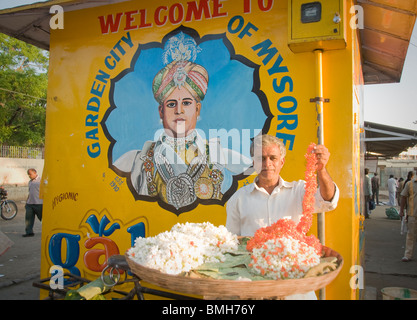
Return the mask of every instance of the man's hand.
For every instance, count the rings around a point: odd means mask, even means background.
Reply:
[[[324,170],[328,162],[330,157],[330,153],[327,148],[323,145],[317,145],[314,149],[314,151],[312,151],[316,154],[317,164],[317,171],[321,171]]]

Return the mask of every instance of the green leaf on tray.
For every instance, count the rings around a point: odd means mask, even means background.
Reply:
[[[265,280],[265,278],[254,274],[249,271],[248,265],[251,260],[251,256],[250,252],[246,251],[246,244],[241,244],[237,251],[225,254],[225,260],[222,262],[214,262],[202,264],[198,268],[194,270],[195,273],[215,279],[236,280],[243,280],[245,279],[253,281],[254,280]]]
[[[265,277],[260,277],[262,276],[255,275],[249,271],[246,267],[235,267],[231,268],[222,268],[217,271],[211,270],[196,270],[196,272],[202,275],[207,276],[214,279],[233,280],[248,280],[252,281],[259,280],[265,280]]]
[[[204,270],[219,271],[220,269],[231,268],[239,266],[244,266],[250,263],[251,259],[250,255],[247,254],[237,255],[226,253],[225,256],[225,261],[221,262],[211,262],[200,265],[196,270],[201,271],[199,270]]]

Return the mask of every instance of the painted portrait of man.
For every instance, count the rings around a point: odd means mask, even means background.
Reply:
[[[255,68],[232,58],[230,44],[225,38],[220,36],[204,39],[200,39],[194,30],[181,27],[166,36],[159,47],[153,44],[139,48],[133,71],[124,73],[113,83],[113,95],[114,107],[108,115],[106,122],[107,131],[115,141],[111,154],[111,167],[119,174],[126,177],[130,188],[137,200],[158,201],[163,207],[177,214],[190,210],[200,203],[205,204],[223,204],[236,189],[238,180],[249,174],[252,163],[249,153],[243,146],[264,127],[266,118],[258,115],[238,123],[246,109],[262,108],[262,102],[259,96],[253,92]],[[240,146],[231,145],[229,137],[231,132],[237,132]],[[124,119],[131,124],[134,139],[128,132],[128,128],[117,126]],[[158,57],[163,64],[149,63]],[[217,58],[212,56],[213,51],[224,56]],[[136,117],[129,112],[129,108],[135,109]],[[251,90],[246,92],[241,89],[250,86]],[[220,132],[228,134],[225,138],[218,134]],[[132,95],[138,97],[139,102],[132,99]],[[245,128],[250,134],[241,134]],[[152,93],[152,103],[148,94]]]

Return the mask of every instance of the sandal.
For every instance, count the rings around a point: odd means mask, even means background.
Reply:
[[[403,262],[407,262],[411,261],[411,259],[406,257],[403,257],[401,261]]]

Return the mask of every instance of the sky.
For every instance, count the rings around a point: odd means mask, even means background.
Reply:
[[[408,50],[406,60],[404,66],[400,83],[389,84],[364,85],[364,120],[377,123],[414,130],[417,130],[417,43],[417,23],[416,23]],[[8,8],[38,2],[42,2],[46,0],[0,0],[0,9]]]

